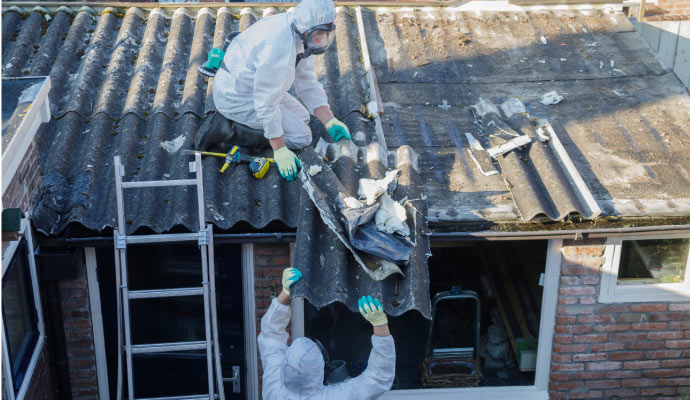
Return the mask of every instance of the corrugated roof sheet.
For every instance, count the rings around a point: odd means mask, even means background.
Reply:
[[[464,132],[480,133],[468,108],[482,97],[498,104],[513,96],[525,103],[531,116],[548,119],[604,215],[690,215],[690,153],[685,148],[690,136],[690,99],[678,78],[659,64],[623,14],[609,10],[550,10],[468,11],[452,7],[396,8],[363,8],[362,12],[366,38],[384,106],[383,131],[389,151],[407,143],[420,155],[422,188],[428,198],[430,223],[556,219],[584,213],[565,181],[545,185],[541,168],[554,168],[552,156],[527,149],[530,166],[514,177],[515,169],[489,177],[482,176],[469,158]],[[39,229],[56,234],[74,221],[96,231],[115,224],[114,184],[111,166],[113,155],[121,155],[129,179],[141,180],[185,177],[188,157],[166,151],[160,144],[176,140],[187,150],[211,103],[209,84],[195,67],[205,61],[206,52],[233,30],[241,30],[263,15],[283,11],[258,5],[253,8],[114,8],[102,10],[62,8],[48,18],[41,9],[21,15],[3,2],[3,75],[8,76],[50,75],[54,86],[50,98],[54,120],[40,128],[39,145],[45,190],[36,218]],[[258,229],[276,220],[296,228],[298,183],[287,184],[274,173],[257,182],[241,167],[222,177],[215,172],[221,160],[205,159],[207,213],[218,227],[225,230],[243,221]],[[317,70],[337,115],[344,116],[361,146],[369,144],[376,135],[373,123],[352,112],[368,101],[356,20],[352,7],[338,8],[336,45],[317,60]],[[129,198],[131,230],[144,226],[160,232],[177,225],[193,227],[196,216],[187,212],[192,193],[164,191]],[[555,89],[565,97],[559,105],[543,106],[538,100],[542,94]],[[311,124],[316,138],[324,135],[319,123]],[[513,188],[529,188],[533,200]]]
[[[325,202],[331,201],[333,205],[341,189],[349,196],[356,195],[361,178],[382,179],[387,170],[395,168],[401,172],[392,198],[406,206],[408,213],[408,224],[411,228],[411,240],[415,243],[408,263],[395,272],[396,267],[382,267],[379,262],[365,260],[366,266],[358,264],[352,253],[337,236],[322,220],[329,210],[317,209],[305,190],[301,197],[294,257],[298,262],[305,284],[295,286],[291,291],[292,296],[304,297],[318,309],[338,300],[357,313],[357,301],[364,295],[370,295],[381,300],[388,314],[398,316],[410,310],[417,310],[426,318],[431,318],[429,295],[429,273],[426,260],[431,255],[426,218],[426,203],[422,198],[417,154],[410,147],[404,146],[386,155],[381,146],[375,143],[365,147],[346,146],[339,144],[317,145],[317,152],[306,150],[301,156],[305,172],[313,166],[322,167],[322,171],[309,178],[303,174],[303,180],[316,187]],[[335,183],[326,170],[327,166],[320,160],[324,155],[328,161],[328,165],[340,181]],[[337,210],[331,213],[335,224],[342,216]],[[358,252],[358,256],[365,257],[364,253]]]
[[[474,165],[466,150],[469,146],[463,133],[482,134],[469,108],[483,98],[499,104],[512,97],[523,101],[531,117],[548,119],[604,216],[690,215],[690,170],[690,153],[686,148],[690,134],[690,97],[675,75],[661,66],[622,13],[607,9],[568,10],[540,9],[501,11],[463,11],[459,8],[381,8],[363,11],[368,47],[384,103],[383,125],[389,149],[405,144],[414,147],[421,157],[422,184],[429,197],[429,222],[451,222],[559,219],[574,215],[590,216],[578,201],[579,196],[557,170],[560,161],[553,153],[534,144],[525,151],[510,153],[500,162],[503,174],[485,177]],[[555,89],[565,97],[559,105],[541,105],[540,96]]]

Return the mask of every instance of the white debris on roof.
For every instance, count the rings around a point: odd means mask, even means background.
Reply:
[[[360,183],[358,193],[360,199],[366,199],[366,205],[373,205],[380,196],[386,192],[393,183],[397,184],[397,179],[400,171],[396,169],[387,172],[385,178],[377,180],[373,179],[365,179],[367,178],[360,179]]]
[[[354,209],[362,208],[363,206],[361,202],[353,197],[347,197],[343,199],[343,201],[344,205],[349,208],[356,208]]]
[[[542,104],[547,105],[552,105],[560,103],[563,100],[563,96],[559,95],[557,91],[551,91],[541,96],[540,101]]]
[[[162,142],[161,141],[160,146],[164,149],[170,154],[176,153],[181,147],[183,144],[185,139],[185,135],[183,134],[172,140]]]
[[[410,229],[406,222],[407,218],[405,208],[399,203],[393,200],[388,194],[384,194],[381,198],[381,203],[379,209],[376,213],[375,218],[376,228],[381,231],[389,233],[397,233],[403,236],[410,236]]]
[[[322,171],[322,167],[319,165],[313,165],[309,167],[308,172],[310,176],[314,176],[321,172]]]
[[[438,105],[438,107],[444,110],[449,110],[452,106],[452,105],[448,103],[446,99],[443,99],[442,102],[442,104]]]
[[[515,98],[510,98],[500,105],[503,112],[508,119],[513,115],[519,113],[526,113],[526,109],[523,103],[519,99]]]
[[[548,44],[547,39],[543,36],[540,37],[540,42],[545,45]]]

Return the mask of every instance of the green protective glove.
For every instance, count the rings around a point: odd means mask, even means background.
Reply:
[[[301,278],[302,276],[301,272],[295,268],[287,268],[283,270],[282,281],[283,290],[288,296],[290,293],[289,288]]]
[[[350,135],[349,130],[345,124],[336,118],[332,118],[326,123],[325,127],[332,138],[336,142],[342,139],[352,140]]]
[[[281,176],[288,181],[292,181],[296,178],[298,173],[302,166],[298,157],[290,150],[285,146],[278,149],[274,150],[274,159],[278,167]]]
[[[358,302],[359,312],[375,327],[382,326],[388,324],[387,317],[379,300],[378,299],[374,299],[370,296],[363,296]]]

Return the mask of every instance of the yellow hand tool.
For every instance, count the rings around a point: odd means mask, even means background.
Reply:
[[[262,179],[269,170],[270,163],[275,161],[271,158],[242,155],[239,151],[238,147],[234,146],[229,153],[221,153],[198,151],[201,155],[208,155],[225,158],[225,162],[219,172],[223,173],[226,171],[230,164],[238,164],[244,162],[249,163],[249,169],[253,176],[258,179]],[[197,151],[189,150],[185,153],[190,154],[197,153]]]

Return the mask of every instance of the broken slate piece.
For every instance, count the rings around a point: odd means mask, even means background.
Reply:
[[[471,159],[472,159],[482,173],[487,176],[498,174],[498,171],[489,157],[481,144],[470,132],[466,132],[465,135],[470,146],[470,149],[467,149]]]

